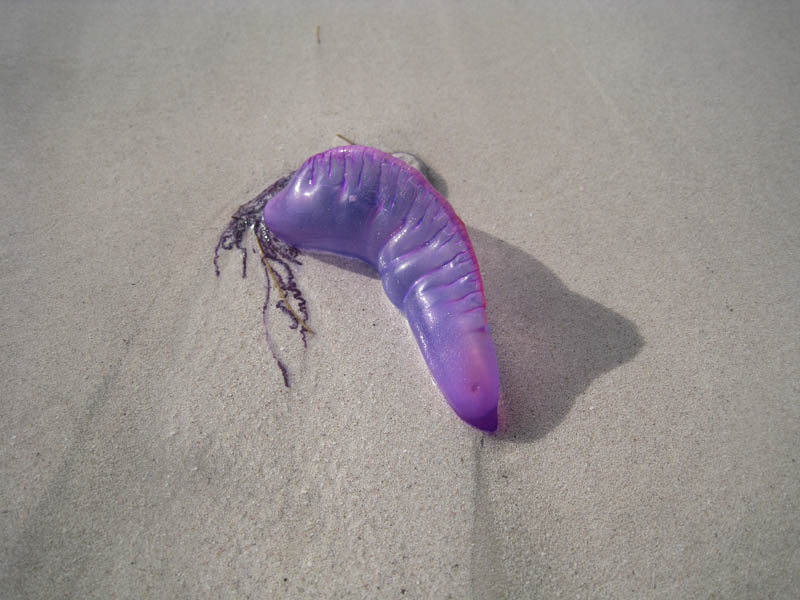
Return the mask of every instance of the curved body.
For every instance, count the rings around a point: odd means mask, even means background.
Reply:
[[[486,318],[483,284],[475,255],[464,225],[445,198],[438,193],[422,174],[402,161],[376,149],[362,146],[343,146],[311,157],[294,173],[287,186],[268,202],[264,210],[265,224],[280,238],[300,248],[330,252],[359,258],[378,269],[387,297],[405,314],[435,381],[454,411],[469,424],[486,431],[496,431],[498,422],[499,377],[495,349]]]

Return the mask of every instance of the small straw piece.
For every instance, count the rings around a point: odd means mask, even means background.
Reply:
[[[341,134],[337,133],[336,136],[337,137],[343,140],[349,144],[350,145],[356,145],[356,142],[353,141],[349,139]]]

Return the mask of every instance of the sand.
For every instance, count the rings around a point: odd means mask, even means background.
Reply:
[[[793,598],[800,586],[800,268],[800,7],[793,3],[668,3],[501,3],[316,3],[88,3],[6,2],[0,28],[0,598]],[[260,314],[264,280],[256,269],[243,281],[237,256],[225,255],[219,280],[210,261],[217,237],[234,209],[309,156],[335,144],[336,132],[381,149],[414,152],[428,164],[467,226],[481,263],[503,385],[507,426],[502,436],[486,436],[460,423],[434,386],[407,325],[368,272],[343,261],[306,257],[300,273],[316,332],[305,351],[277,312],[269,315],[275,342],[293,377],[287,390],[267,349]]]

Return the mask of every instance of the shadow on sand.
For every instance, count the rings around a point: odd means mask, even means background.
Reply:
[[[644,344],[634,323],[600,304],[569,290],[554,273],[532,256],[494,236],[473,228],[468,229],[481,266],[487,300],[488,317],[496,347],[500,372],[505,427],[500,437],[509,441],[528,442],[542,437],[562,421],[578,397],[595,378],[634,357]]]

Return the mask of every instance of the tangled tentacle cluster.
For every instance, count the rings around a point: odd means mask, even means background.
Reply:
[[[274,306],[288,316],[290,329],[298,330],[304,346],[307,346],[307,333],[314,333],[308,325],[309,316],[307,303],[297,284],[293,268],[302,264],[297,257],[301,254],[298,249],[276,237],[264,224],[264,206],[287,185],[292,175],[292,173],[279,179],[253,199],[239,207],[220,236],[214,254],[215,274],[220,277],[219,256],[221,250],[240,250],[242,258],[242,277],[247,278],[248,249],[245,241],[249,230],[253,232],[257,248],[253,248],[253,252],[260,254],[266,278],[266,293],[262,311],[265,327],[266,341],[275,360],[282,373],[285,386],[290,387],[287,368],[277,355],[267,327],[267,312],[269,308],[271,291],[274,285],[280,297]],[[297,307],[293,308],[291,298]]]

